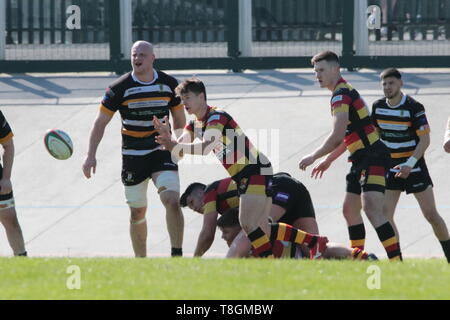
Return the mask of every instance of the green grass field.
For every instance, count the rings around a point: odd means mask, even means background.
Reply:
[[[390,263],[386,261],[376,263],[343,261],[260,260],[256,259],[239,260],[217,259],[78,259],[14,259],[0,258],[0,300],[17,299],[61,299],[65,300],[78,299],[101,299],[196,300],[267,299],[282,300],[317,299],[450,299],[450,267],[444,259],[421,260],[408,260],[403,263]],[[376,274],[367,270],[371,266],[379,267],[380,289],[368,290],[367,282],[374,284]],[[80,290],[68,290],[67,283],[76,285],[77,273],[68,273],[68,267],[75,265],[79,267]]]

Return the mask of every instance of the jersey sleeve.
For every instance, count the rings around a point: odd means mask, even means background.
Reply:
[[[372,106],[372,108],[371,112],[370,117],[374,126],[378,129],[380,130],[380,129],[376,116],[376,110],[378,106],[377,105],[378,102],[374,102]]]
[[[212,113],[208,118],[206,122],[206,127],[205,131],[211,130],[214,129],[218,130],[222,132],[224,128],[228,121],[228,119],[224,114],[216,113]]]
[[[13,134],[10,126],[6,119],[1,111],[0,112],[0,127],[1,125],[0,132],[0,144],[3,144],[11,140],[13,136]]]
[[[169,86],[172,92],[171,100],[170,100],[168,105],[171,110],[173,111],[178,109],[183,108],[180,97],[177,96],[175,92],[176,87],[178,86],[178,82],[175,78],[171,77],[170,76],[169,85]]]
[[[100,107],[100,111],[111,116],[113,116],[118,109],[121,103],[121,98],[119,94],[114,91],[118,91],[117,90],[113,88],[109,87],[106,91],[101,103]]]
[[[333,116],[335,116],[339,113],[348,113],[349,111],[350,105],[352,102],[352,98],[344,91],[340,91],[333,95],[331,102],[331,111]]]
[[[205,215],[213,212],[217,212],[217,196],[218,196],[217,192],[217,188],[218,184],[214,183],[206,187],[204,197],[204,205],[203,210],[204,208],[203,214]]]
[[[415,108],[414,111],[412,122],[412,127],[415,131],[418,136],[419,136],[430,133],[430,129],[426,116],[425,110],[422,104],[418,103]]]

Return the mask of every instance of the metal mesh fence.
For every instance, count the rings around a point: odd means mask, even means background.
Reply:
[[[153,43],[158,54],[166,58],[192,58],[215,57],[227,57],[227,33],[226,20],[227,0],[132,0],[133,18],[133,41],[140,40],[146,40]]]
[[[330,0],[305,1],[291,0],[285,0],[281,1],[273,0],[253,0],[253,36],[252,55],[257,57],[270,56],[311,56],[325,49],[332,50],[339,54],[342,52],[342,32],[343,6],[342,1]]]
[[[105,60],[109,59],[108,11],[108,0],[6,0],[6,60]],[[73,5],[78,6],[79,10],[80,28],[71,29],[67,27],[67,21],[75,24],[78,12],[70,10]]]
[[[381,16],[382,20],[381,29],[371,31],[369,35],[369,49],[370,55],[379,56],[425,56],[429,55],[438,56],[450,55],[450,0],[372,0],[367,2],[371,5],[378,5],[381,9]]]

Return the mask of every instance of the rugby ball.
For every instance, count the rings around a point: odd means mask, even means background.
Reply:
[[[73,152],[73,144],[71,139],[69,135],[63,131],[58,129],[51,129],[53,130],[48,130],[46,134],[45,133],[44,143],[47,150],[53,157],[59,160],[64,160],[68,159],[72,156]]]

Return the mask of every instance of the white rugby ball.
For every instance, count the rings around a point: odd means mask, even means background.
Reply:
[[[48,152],[55,158],[59,160],[64,160],[68,159],[72,156],[73,152],[73,144],[71,139],[69,135],[63,131],[58,129],[51,129],[53,130],[48,130],[46,134],[45,133],[44,143]]]

